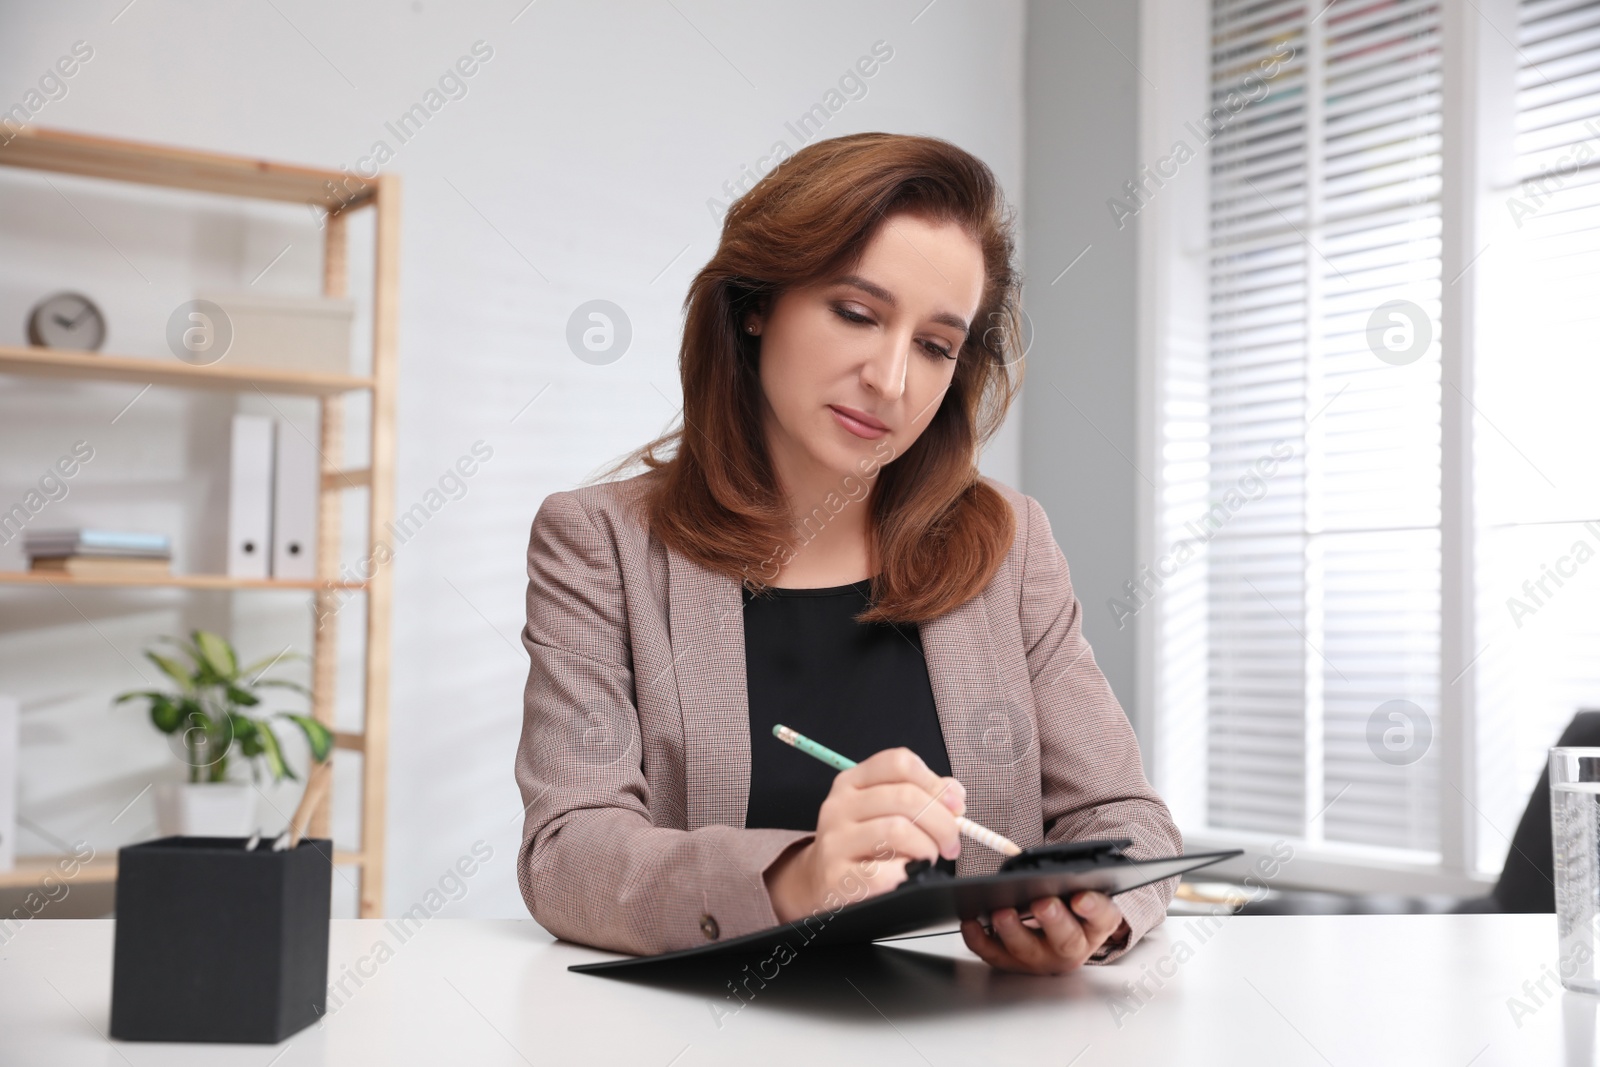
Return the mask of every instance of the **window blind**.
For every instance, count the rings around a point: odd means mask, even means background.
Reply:
[[[1600,482],[1592,431],[1600,398],[1600,300],[1600,37],[1600,3],[1595,0],[1524,0],[1519,5],[1513,158],[1515,187],[1494,191],[1484,213],[1498,224],[1482,260],[1483,324],[1476,369],[1474,494],[1478,526],[1478,632],[1482,650],[1470,681],[1476,685],[1477,765],[1482,823],[1477,834],[1479,869],[1499,870],[1512,833],[1555,740],[1575,711],[1600,708]]]
[[[1213,0],[1211,11],[1210,337],[1190,394],[1180,374],[1165,455],[1160,534],[1171,559],[1195,559],[1171,587],[1160,653],[1177,730],[1205,739],[1204,817],[1208,827],[1428,851],[1437,849],[1440,491],[1440,20],[1437,0]],[[1184,679],[1203,683],[1204,699],[1179,696]]]

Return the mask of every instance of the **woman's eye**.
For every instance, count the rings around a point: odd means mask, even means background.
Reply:
[[[837,314],[848,321],[859,323],[869,322],[870,320],[866,317],[853,312],[846,308],[837,305],[834,309]]]
[[[920,342],[931,356],[948,359],[955,358],[949,348],[926,341]],[[832,309],[842,318],[853,323],[869,323],[870,319],[841,306],[836,306]]]

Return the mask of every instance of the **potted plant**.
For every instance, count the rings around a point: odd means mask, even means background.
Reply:
[[[157,783],[155,793],[162,835],[243,836],[255,829],[253,783],[227,779],[234,755],[249,763],[253,782],[259,782],[263,764],[274,782],[297,778],[285,757],[272,720],[292,722],[306,737],[313,761],[325,761],[333,748],[333,734],[326,725],[307,715],[281,711],[262,716],[250,711],[262,705],[261,689],[281,688],[309,696],[309,690],[294,681],[259,677],[282,658],[301,658],[293,653],[270,657],[242,667],[231,644],[219,635],[196,628],[187,643],[168,636],[159,639],[179,652],[183,658],[152,649],[144,653],[177,687],[173,691],[143,690],[120,693],[114,703],[146,700],[153,725],[173,740],[189,769],[186,783]]]

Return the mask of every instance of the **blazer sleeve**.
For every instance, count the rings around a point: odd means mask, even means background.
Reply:
[[[517,869],[520,890],[531,915],[554,936],[614,951],[653,955],[778,925],[764,881],[764,870],[791,844],[814,836],[809,832],[710,825],[692,831],[653,824],[644,772],[624,588],[615,543],[597,528],[574,492],[558,492],[544,499],[533,522],[528,553],[527,623],[521,637],[531,659],[515,773],[526,813]]]
[[[1136,859],[1181,854],[1183,839],[1165,803],[1146,780],[1137,741],[1128,719],[1097,664],[1082,630],[1082,610],[1071,583],[1067,562],[1055,540],[1043,507],[1026,496],[1026,547],[1020,593],[1022,631],[1037,709],[1045,843],[1123,836],[1134,841],[1125,854]],[[1113,897],[1123,913],[1124,923],[1089,961],[1097,964],[1117,959],[1163,919],[1178,882],[1176,876]]]

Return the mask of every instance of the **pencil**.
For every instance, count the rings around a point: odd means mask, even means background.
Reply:
[[[771,730],[777,738],[838,770],[844,770],[857,766],[856,762],[781,724],[775,724]],[[1022,852],[1021,848],[1009,839],[963,816],[955,816],[956,824],[961,834],[1007,856],[1014,856]]]

